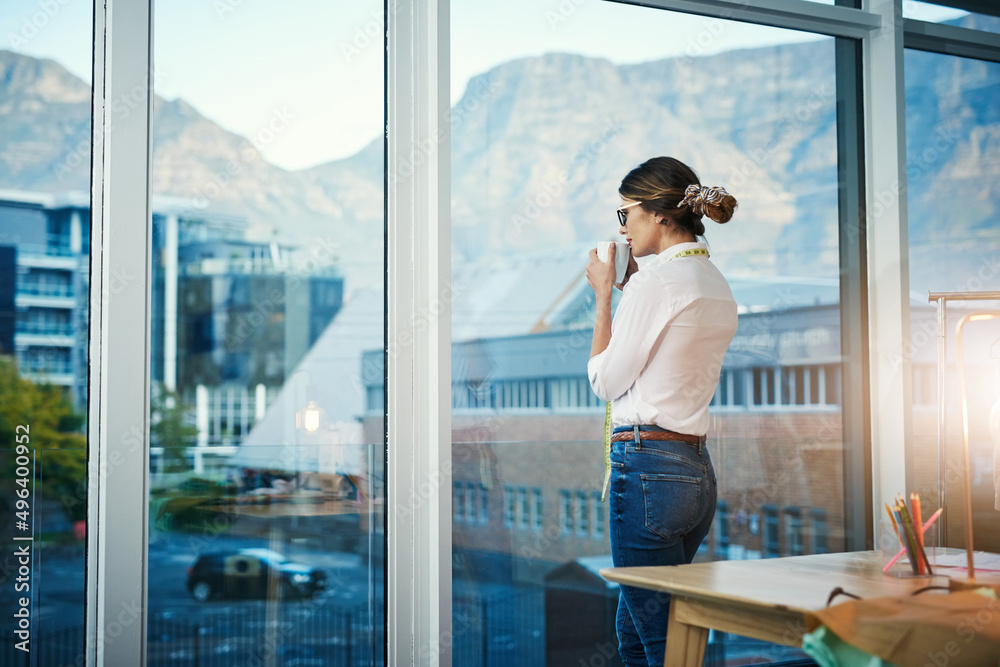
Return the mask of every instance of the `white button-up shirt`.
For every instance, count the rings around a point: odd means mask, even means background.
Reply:
[[[649,260],[627,282],[613,319],[611,340],[605,351],[592,357],[587,365],[591,387],[599,398],[612,401],[612,426],[643,424],[653,424],[680,433],[704,436],[709,426],[708,406],[718,384],[724,355],[737,329],[737,306],[726,280],[706,255],[677,257],[683,250],[707,248],[704,243],[691,242],[674,245]]]

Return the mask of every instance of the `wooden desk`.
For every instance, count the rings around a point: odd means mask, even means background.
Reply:
[[[948,577],[897,578],[881,573],[883,554],[867,551],[742,561],[723,561],[674,566],[601,569],[600,574],[608,580],[622,584],[672,593],[664,664],[669,666],[702,667],[709,628],[791,646],[800,646],[806,632],[805,615],[823,609],[831,592],[838,587],[861,597],[900,596],[929,585],[947,585]],[[841,596],[834,603],[849,599]]]

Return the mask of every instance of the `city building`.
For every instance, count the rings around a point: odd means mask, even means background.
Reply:
[[[189,423],[198,429],[198,436],[185,443],[154,443],[152,468],[156,470],[163,446],[223,447],[215,456],[229,455],[260,417],[288,375],[342,306],[343,278],[333,266],[311,267],[308,273],[297,268],[292,247],[246,240],[246,223],[237,217],[195,211],[187,201],[157,196],[153,206],[151,246],[150,377],[154,392],[173,391],[190,410]],[[90,225],[89,196],[79,191],[57,195],[0,190],[0,345],[0,353],[14,354],[23,378],[65,387],[76,409],[85,414],[87,405],[89,313]],[[111,296],[129,287],[135,276],[112,273],[106,289]],[[193,450],[190,456],[200,470],[201,453]]]
[[[607,556],[607,504],[602,502],[604,404],[592,393],[586,371],[591,339],[593,293],[580,273],[586,249],[570,248],[456,267],[452,359],[452,475],[453,545],[464,566],[454,576],[538,586],[548,573],[579,558]],[[711,406],[710,449],[720,484],[716,520],[699,559],[744,559],[845,551],[843,393],[840,310],[837,281],[734,276],[730,281],[739,309],[738,331],[719,367],[709,370],[720,378]],[[923,346],[912,354],[914,409],[919,424],[918,445],[929,452],[935,448],[936,397],[934,347]],[[365,350],[361,362],[365,391],[365,442],[376,439],[384,425],[384,350]],[[935,311],[915,294],[912,303],[912,331],[935,330]],[[989,439],[985,405],[971,423],[975,436]],[[931,465],[920,471],[921,484],[932,494]],[[992,368],[976,370],[976,383],[989,382]],[[540,466],[532,451],[544,447],[544,465]],[[976,498],[977,507],[991,506],[992,498]],[[518,280],[483,280],[512,273]],[[980,348],[990,343],[980,334],[976,343]]]
[[[0,245],[7,250],[2,270],[15,280],[0,282],[0,303],[6,303],[5,315],[14,321],[12,347],[0,340],[0,353],[15,354],[20,374],[34,381],[65,387],[77,409],[83,411],[87,401],[89,294],[89,198],[86,193],[68,193],[61,196],[0,190]]]

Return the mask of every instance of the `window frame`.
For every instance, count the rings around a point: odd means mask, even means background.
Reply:
[[[87,665],[145,664],[148,542],[148,502],[116,503],[113,498],[148,498],[149,420],[149,236],[151,228],[151,144],[152,2],[148,1],[95,3],[92,105],[91,237],[87,475],[88,479],[86,605]],[[136,103],[126,117],[112,116],[112,101],[127,95]],[[141,609],[140,622],[122,623],[115,621],[122,609]],[[110,294],[113,275],[133,277],[131,281]],[[108,635],[112,626],[122,634]],[[113,127],[114,141],[108,141]]]
[[[387,506],[413,505],[406,522],[387,512],[386,580],[386,664],[451,665],[451,420],[449,71],[450,67],[449,0],[396,0],[386,3],[386,342],[386,428]],[[148,496],[149,379],[147,373],[148,350],[151,142],[152,0],[113,0],[94,4],[93,119],[88,436],[88,510],[87,665],[145,664],[148,503],[113,503],[112,498]],[[862,169],[845,180],[857,200],[859,225],[841,224],[842,262],[847,297],[862,326],[840,328],[851,335],[850,377],[844,377],[845,437],[856,441],[844,471],[863,485],[864,506],[845,508],[856,535],[848,537],[848,549],[872,544],[875,509],[906,485],[911,463],[905,456],[912,407],[910,367],[905,352],[909,323],[905,198],[898,197],[875,217],[877,193],[904,191],[906,183],[902,54],[904,47],[1000,62],[1000,36],[901,18],[901,0],[865,0],[863,9],[793,0],[643,0],[643,6],[819,33],[852,41],[860,54],[855,71],[843,73],[861,111],[853,140],[860,143]],[[101,640],[123,607],[141,609],[141,622],[123,625],[111,642]],[[112,100],[126,94],[139,101],[125,120],[111,116]],[[112,299],[106,288],[114,274],[135,278]],[[428,482],[437,490],[427,497],[419,492]],[[114,143],[101,130],[113,126]],[[858,364],[870,358],[870,372]]]

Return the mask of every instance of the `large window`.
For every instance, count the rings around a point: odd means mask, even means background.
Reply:
[[[90,192],[92,7],[86,3],[44,3],[16,0],[0,7],[0,213],[0,540],[5,554],[0,559],[0,612],[5,619],[0,644],[0,663],[9,666],[81,664],[86,645],[85,610],[88,486],[96,482],[96,470],[87,471],[87,428],[90,304]]]
[[[616,591],[598,573],[609,561],[607,505],[600,502],[602,408],[584,376],[593,307],[583,274],[588,248],[615,235],[616,188],[623,174],[650,155],[674,154],[735,194],[742,205],[730,225],[710,228],[711,252],[741,303],[738,334],[720,367],[709,438],[721,485],[716,523],[696,559],[743,559],[866,548],[892,531],[881,523],[881,502],[909,489],[945,503],[941,542],[962,547],[960,431],[953,328],[959,315],[1000,305],[949,302],[944,392],[939,392],[936,323],[926,292],[995,290],[998,73],[997,21],[991,3],[835,0],[704,4],[688,16],[689,3],[427,0],[379,2],[90,2],[9,0],[0,4],[0,473],[0,609],[9,621],[0,643],[2,665],[191,665],[420,664],[489,665],[612,664]],[[976,548],[996,550],[992,457],[997,439],[996,322],[977,322],[966,328]],[[707,663],[770,662],[799,653],[714,632]],[[936,440],[939,393],[944,401],[944,438]],[[905,110],[895,95],[905,76]]]
[[[939,3],[925,2],[914,0],[905,0],[902,4],[903,16],[909,19],[953,25],[991,32],[1000,32],[1000,23],[994,17],[952,8],[948,2]]]
[[[965,547],[962,408],[957,372],[955,327],[966,314],[1000,310],[1000,301],[949,301],[946,306],[946,363],[942,369],[944,379],[943,414],[939,401],[939,346],[936,304],[928,301],[928,292],[954,292],[969,297],[978,292],[1000,290],[1000,212],[1000,157],[996,137],[1000,127],[1000,64],[907,49],[905,53],[908,227],[912,318],[906,351],[913,366],[913,442],[909,453],[920,494],[929,499],[933,510],[942,502],[945,512],[940,542],[950,546]],[[991,471],[997,437],[994,407],[1000,399],[998,368],[1000,321],[973,322],[963,329],[964,358],[968,401],[970,464],[973,471]],[[994,529],[998,494],[992,475],[972,474],[973,524],[976,550],[1000,551],[1000,537]],[[958,21],[959,25],[1000,25],[1000,20],[968,17]],[[939,438],[939,414],[944,416],[944,431]]]
[[[489,479],[504,513],[481,525],[456,520],[453,527],[455,600],[479,600],[479,625],[455,644],[475,664],[574,664],[594,653],[593,627],[560,623],[558,607],[543,603],[547,596],[573,597],[579,604],[616,604],[618,589],[605,586],[595,570],[611,564],[606,503],[601,503],[603,408],[586,381],[594,296],[583,275],[588,249],[617,235],[617,185],[626,172],[650,156],[669,154],[691,163],[705,184],[725,185],[741,202],[732,224],[708,230],[712,256],[729,280],[740,307],[739,331],[721,367],[710,440],[723,510],[698,559],[767,557],[845,549],[841,326],[840,317],[837,98],[834,39],[607,2],[582,5],[569,15],[525,5],[455,2],[452,9],[452,284],[455,289],[452,332],[453,472],[456,483]],[[532,611],[513,626],[493,626],[491,606],[507,596],[523,598]],[[781,651],[758,643],[731,641],[722,650],[732,665]],[[541,533],[525,531],[532,486],[542,499]],[[511,660],[542,632],[546,648],[523,663]],[[685,45],[667,47],[657,34],[691,34]],[[598,636],[614,639],[613,613]],[[487,31],[500,48],[478,48]],[[801,519],[819,513],[828,518],[822,525]],[[628,39],[597,39],[596,35],[630,35]]]
[[[157,3],[155,18],[150,378],[151,382],[148,649],[149,665],[210,664],[383,664],[383,451],[380,432],[366,433],[360,419],[365,409],[360,354],[383,340],[383,65],[381,47],[372,37],[384,24],[380,2],[345,6],[301,1],[292,5]],[[478,517],[478,497],[463,490],[462,517]]]

